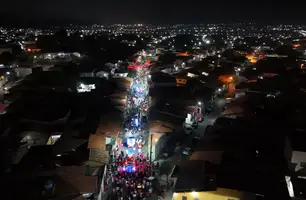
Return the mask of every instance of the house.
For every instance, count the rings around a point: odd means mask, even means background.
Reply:
[[[217,200],[222,199],[247,200],[251,200],[256,199],[256,195],[254,194],[239,190],[218,187],[217,182],[215,170],[216,170],[216,166],[206,161],[193,160],[185,163],[180,166],[179,172],[179,176],[177,182],[175,183],[174,190],[173,199],[176,200],[201,199],[208,199]]]
[[[156,73],[151,74],[152,87],[171,87],[176,85],[176,79],[168,74],[160,72],[156,72]]]

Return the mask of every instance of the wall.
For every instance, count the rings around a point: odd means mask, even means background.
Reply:
[[[298,171],[302,169],[303,167],[301,166],[305,166],[306,168],[306,152],[298,151],[293,151],[292,156],[291,163],[292,163],[296,165],[295,167],[295,171]]]
[[[106,166],[102,168],[105,170],[103,170],[102,175],[101,177],[103,178],[99,181],[101,182],[100,189],[98,197],[98,200],[102,200],[105,199],[104,183],[106,176],[107,167]]]
[[[215,191],[195,192],[190,192],[174,193],[173,196],[173,200],[216,200],[242,200],[243,194],[243,192],[235,191],[236,190],[224,189],[219,188]],[[183,199],[183,197],[187,197],[187,199]]]
[[[32,73],[32,68],[15,68],[15,72],[17,77],[25,77],[30,74]]]

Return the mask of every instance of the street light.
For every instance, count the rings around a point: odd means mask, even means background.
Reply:
[[[198,105],[202,105],[202,102],[198,102]]]

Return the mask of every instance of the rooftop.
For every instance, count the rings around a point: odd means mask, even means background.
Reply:
[[[85,166],[62,166],[62,167],[47,171],[40,172],[39,175],[44,177],[48,177],[53,181],[56,186],[55,193],[55,195],[80,194],[85,193],[93,193],[97,191],[97,181],[98,177],[96,176],[86,176],[84,172],[85,168]]]
[[[214,174],[215,169],[214,165],[204,161],[200,160],[192,160],[182,163],[179,167],[179,177],[177,181],[175,187],[175,191],[177,192],[190,191],[201,191],[209,188],[209,190],[213,190],[216,188],[210,188],[208,187],[210,186],[205,184],[207,178],[210,177],[208,174]]]
[[[151,96],[164,99],[172,99],[184,101],[193,101],[195,100],[191,92],[188,88],[182,87],[178,87],[174,86],[176,87],[158,87],[150,88],[150,96]]]

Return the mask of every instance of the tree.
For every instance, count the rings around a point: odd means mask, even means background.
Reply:
[[[295,50],[291,48],[292,47],[287,45],[284,45],[277,47],[275,50],[276,53],[280,55],[287,55],[289,57],[296,57],[300,56],[300,53]]]
[[[7,65],[11,64],[14,60],[14,56],[9,52],[3,52],[0,56],[0,64]]]

